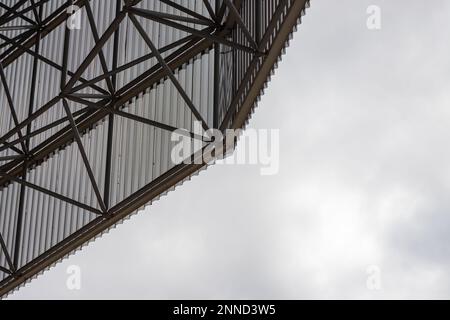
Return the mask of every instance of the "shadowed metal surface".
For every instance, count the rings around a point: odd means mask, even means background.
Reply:
[[[212,128],[243,128],[308,2],[303,0],[192,1],[184,0],[113,1],[109,0],[73,1],[10,1],[0,4],[0,73],[2,77],[0,99],[0,295],[4,295],[157,198],[201,169],[207,164],[176,164],[171,161],[171,133],[180,127],[192,133],[195,121],[201,121],[204,130]],[[67,27],[71,5],[79,7],[80,27],[73,30]]]

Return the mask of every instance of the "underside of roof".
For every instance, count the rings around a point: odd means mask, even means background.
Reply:
[[[174,163],[170,156],[174,146],[171,136],[174,131],[181,129],[192,139],[201,139],[194,129],[198,123],[202,134],[211,129],[222,130],[244,128],[301,18],[309,4],[307,0],[50,0],[3,0],[0,4],[0,296],[6,295],[121,222],[208,166],[203,162],[196,164]],[[191,157],[195,157],[211,144],[203,138]]]

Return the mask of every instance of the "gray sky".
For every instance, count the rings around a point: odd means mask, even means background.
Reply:
[[[133,218],[38,278],[9,298],[18,299],[74,299],[78,298],[191,299],[414,298],[450,298],[450,151],[448,147],[450,136],[450,50],[448,22],[450,2],[445,0],[342,0],[314,0],[250,124],[250,127],[281,129],[280,173],[274,176],[261,176],[258,166],[226,165],[212,167]],[[67,268],[70,264],[80,266],[82,274],[82,290],[71,291],[66,288]],[[382,29],[377,31],[368,30],[366,9],[370,4],[381,7]],[[380,269],[381,290],[370,290],[366,285],[369,265]]]

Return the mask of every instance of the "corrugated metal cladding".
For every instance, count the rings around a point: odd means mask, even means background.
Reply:
[[[19,269],[28,265],[51,249],[57,248],[66,239],[100,217],[94,213],[30,188],[24,188],[22,223],[18,225],[18,215],[21,186],[15,182],[0,187],[0,232]],[[234,116],[240,109],[264,61],[261,57],[255,58],[254,54],[224,45],[213,45],[175,70],[175,76],[208,125],[213,128],[215,111],[219,125],[230,128]],[[170,158],[172,144],[169,131],[121,117],[114,116],[111,164],[110,206],[114,206],[175,167]],[[27,171],[26,181],[98,209],[99,205],[76,143],[69,143],[60,148],[41,163]],[[37,82],[33,92],[31,76],[35,59],[32,54],[24,54],[4,68],[19,122],[25,121],[30,113],[30,105],[43,106],[60,94],[61,70],[40,59],[37,63]],[[125,104],[123,111],[172,126],[192,131],[195,117],[170,79],[164,79]],[[261,51],[269,51],[287,12],[298,0],[244,0],[240,9],[241,17],[254,39],[265,40]],[[108,117],[104,118],[82,134],[82,141],[101,193],[104,193],[107,161]],[[117,65],[121,66],[152,52],[127,17],[119,27]],[[86,15],[86,9],[82,8],[81,30],[72,30],[69,48],[68,70],[75,72],[96,43]],[[190,35],[186,32],[143,18],[137,17],[150,38],[159,49]],[[66,24],[62,24],[40,41],[39,55],[62,65]],[[91,6],[100,37],[116,17],[116,0],[90,0]],[[154,56],[117,75],[117,88],[122,88],[159,63]],[[31,123],[31,133],[66,116],[63,104],[59,102]],[[15,127],[4,89],[0,89],[0,138]],[[185,16],[189,15],[161,1],[143,0],[136,7],[163,13]],[[67,121],[30,139],[30,149],[37,147],[67,126]],[[174,0],[175,3],[204,16],[210,15],[203,0]],[[87,81],[104,74],[98,55],[81,76]],[[42,5],[42,20],[49,16],[68,1],[52,0]],[[113,42],[111,37],[102,50],[109,70],[113,68]],[[246,46],[250,44],[239,27],[235,27],[230,40]],[[21,34],[23,30],[5,31],[0,31],[0,36],[13,39]],[[0,288],[14,278],[0,270]],[[1,46],[5,38],[0,38],[0,60],[7,55],[8,46]],[[72,113],[87,107],[69,100]],[[0,266],[7,268],[9,263],[0,247]],[[16,154],[6,147],[0,150],[0,158]],[[24,24],[24,18],[7,22],[3,27]],[[13,7],[19,0],[1,0],[8,7]],[[169,57],[178,47],[162,52],[162,57]],[[99,87],[108,91],[106,80],[95,83]],[[89,87],[79,92],[91,94],[99,93]],[[186,26],[201,29],[205,27],[181,21]],[[34,20],[33,11],[27,11],[24,16]],[[0,18],[7,12],[4,6],[0,6]],[[15,141],[20,137],[16,134],[7,140]],[[210,0],[212,7],[216,7],[215,0]],[[224,20],[230,15],[227,9]],[[75,86],[84,84],[78,80]]]

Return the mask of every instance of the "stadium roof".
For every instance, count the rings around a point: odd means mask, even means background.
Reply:
[[[5,0],[0,3],[0,295],[4,296],[152,202],[205,167],[206,163],[173,163],[170,155],[173,144],[169,136],[178,129],[183,129],[195,140],[194,122],[200,122],[204,131],[213,128],[222,130],[244,128],[264,88],[282,55],[309,1],[302,0],[78,0]],[[211,143],[203,140],[198,153]]]

